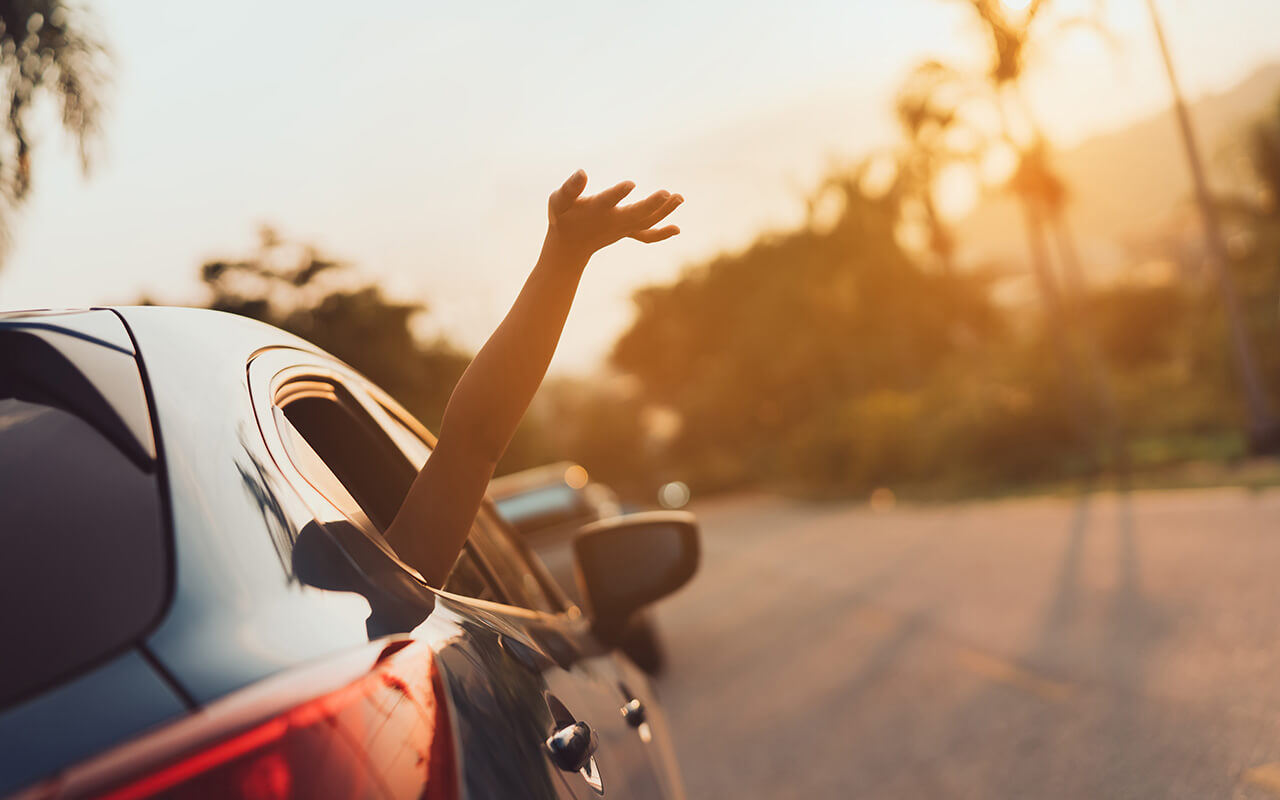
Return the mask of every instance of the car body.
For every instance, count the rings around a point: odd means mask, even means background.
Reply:
[[[577,582],[572,544],[576,534],[584,525],[621,516],[626,510],[615,492],[603,483],[591,480],[586,468],[567,460],[500,476],[490,483],[488,494],[503,519],[526,540],[570,599],[579,604],[583,602]],[[653,615],[644,610],[633,616],[619,645],[621,650],[651,676],[659,674],[665,663],[665,656]]]
[[[143,307],[56,313],[0,313],[0,497],[6,565],[0,567],[6,658],[0,661],[0,796],[429,797],[639,798],[683,796],[661,710],[644,675],[609,646],[629,612],[686,582],[697,565],[696,531],[690,519],[658,518],[588,531],[577,544],[597,610],[582,615],[486,502],[443,589],[433,589],[395,555],[379,534],[434,444],[433,436],[382,391],[340,361],[295,336],[244,318],[205,310]],[[612,561],[634,560],[662,535],[681,555],[647,583],[641,576],[615,592]]]

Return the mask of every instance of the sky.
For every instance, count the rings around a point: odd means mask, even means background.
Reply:
[[[132,302],[142,295],[173,304],[201,303],[198,268],[206,259],[248,256],[262,223],[348,263],[396,297],[429,304],[428,328],[475,350],[500,320],[536,258],[545,225],[545,196],[579,166],[590,175],[589,191],[632,178],[641,194],[663,187],[687,198],[672,219],[684,233],[659,245],[622,242],[595,257],[584,279],[552,370],[563,373],[594,369],[631,318],[630,294],[636,287],[669,280],[718,253],[744,248],[761,232],[788,228],[803,219],[805,198],[826,172],[894,141],[889,98],[910,68],[926,57],[981,68],[982,44],[963,4],[950,0],[814,0],[791,2],[657,0],[644,4],[588,1],[428,3],[391,0],[371,6],[310,0],[230,0],[199,6],[154,0],[98,0],[86,3],[112,51],[112,86],[96,163],[87,178],[50,112],[39,128],[31,200],[12,220],[13,243],[0,270],[0,308],[65,307]],[[1170,99],[1142,0],[1106,0],[1106,20],[1117,41],[1113,48],[1080,31],[1064,38],[1030,65],[1027,96],[1055,143],[1062,147],[1160,110]],[[1225,89],[1265,62],[1280,60],[1280,3],[1275,0],[1158,0],[1188,94]],[[1092,0],[1057,0],[1064,14]]]

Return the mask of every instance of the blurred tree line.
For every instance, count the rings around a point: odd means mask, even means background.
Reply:
[[[1187,460],[1241,458],[1249,449],[1246,391],[1228,355],[1242,333],[1258,346],[1257,369],[1270,404],[1280,396],[1280,104],[1246,133],[1253,185],[1219,202],[1232,246],[1228,268],[1238,291],[1243,327],[1233,332],[1209,270],[1089,286],[1068,219],[1070,190],[1055,170],[1050,146],[1030,112],[1023,87],[1026,62],[1060,31],[1081,26],[1107,38],[1094,17],[1052,17],[1048,0],[1037,0],[1013,15],[993,0],[958,0],[972,9],[991,59],[985,72],[969,75],[932,60],[910,73],[894,105],[902,134],[888,187],[874,187],[874,161],[830,176],[811,200],[807,223],[689,268],[678,281],[637,291],[635,320],[613,347],[608,379],[547,381],[498,471],[503,472],[563,459],[575,459],[630,498],[645,501],[662,481],[682,479],[698,491],[765,485],[807,492],[863,493],[880,486],[953,494],[979,492],[1022,483],[1142,470]],[[434,429],[468,356],[446,340],[414,334],[425,306],[395,301],[314,250],[282,242],[268,229],[252,258],[203,266],[211,306],[267,321],[309,339],[366,373]],[[941,173],[955,164],[973,166],[996,147],[1013,153],[1015,165],[1005,185],[1023,208],[1028,255],[1024,264],[958,265],[956,232],[944,220],[935,197]],[[1039,304],[1003,301],[1010,283],[1031,287]],[[985,104],[994,129],[966,111],[975,103]]]
[[[1017,268],[956,270],[951,263],[949,238],[926,209],[926,235],[918,252],[905,250],[898,232],[910,209],[901,192],[919,190],[910,184],[872,195],[857,174],[832,179],[825,190],[839,193],[842,210],[834,224],[812,222],[794,231],[762,238],[743,251],[694,266],[676,284],[645,288],[635,295],[637,318],[612,351],[613,366],[637,378],[642,402],[669,408],[682,422],[661,453],[694,487],[713,488],[759,483],[856,493],[883,486],[929,487],[964,492],[1190,460],[1236,458],[1247,454],[1245,400],[1232,364],[1221,298],[1211,280],[1137,280],[1093,287],[1078,285],[1070,317],[1051,305],[1032,307],[996,302],[1000,283],[1025,278]],[[1240,193],[1251,200],[1222,199],[1233,247],[1230,267],[1241,294],[1247,333],[1259,345],[1259,365],[1272,403],[1280,396],[1280,171],[1280,100],[1273,112],[1246,132],[1257,190]],[[1080,416],[1078,377],[1059,341],[1063,324],[1073,337],[1087,327],[1098,379],[1107,387],[1111,423],[1123,434],[1116,453],[1102,448],[1099,414]],[[905,181],[919,179],[919,159],[900,174]]]
[[[260,230],[258,249],[245,259],[210,261],[201,267],[201,278],[209,293],[207,307],[258,319],[306,339],[355,367],[387,391],[433,430],[438,428],[449,394],[471,358],[444,338],[424,339],[415,333],[415,320],[429,311],[424,304],[392,300],[376,285],[359,279],[349,265],[318,253],[313,247],[285,241],[271,227]]]
[[[206,307],[260,320],[306,339],[349,364],[391,394],[430,429],[437,431],[452,390],[472,356],[445,337],[420,335],[420,322],[430,313],[426,303],[401,301],[388,297],[379,286],[360,276],[354,266],[319,253],[314,247],[285,239],[269,225],[260,229],[257,249],[245,258],[205,262],[199,273],[207,292]],[[535,416],[520,427],[499,469],[505,472],[536,466],[558,457]]]
[[[1099,454],[1098,418],[1082,419],[1056,330],[1063,318],[1049,308],[997,301],[1002,283],[1030,279],[1011,265],[956,269],[948,240],[932,220],[917,250],[904,245],[903,227],[918,217],[911,204],[917,173],[904,171],[890,189],[871,192],[865,167],[829,177],[811,207],[829,209],[793,230],[763,236],[746,248],[688,268],[679,280],[635,292],[636,319],[613,346],[610,378],[548,380],[500,468],[500,473],[567,458],[584,463],[594,476],[643,502],[662,481],[680,479],[703,491],[758,485],[808,492],[861,493],[880,486],[954,493],[980,492],[1027,482],[1079,477],[1119,468],[1114,454]],[[1130,282],[1082,289],[1072,325],[1087,320],[1123,439],[1126,465],[1141,469],[1187,460],[1235,458],[1246,453],[1244,404],[1231,363],[1220,298],[1209,281]],[[445,339],[416,334],[427,306],[391,299],[348,266],[263,229],[259,249],[246,259],[212,261],[201,268],[211,307],[263,320],[314,342],[370,376],[434,430],[470,356]],[[1250,335],[1259,343],[1280,342],[1280,177],[1273,168],[1280,148],[1280,104],[1247,133],[1257,186],[1223,203],[1236,244],[1232,266],[1243,297]],[[1260,347],[1261,366],[1274,400],[1280,381],[1280,347]]]
[[[1081,27],[1109,40],[1097,13],[1054,17],[1051,0],[1033,0],[1016,11],[994,0],[954,0],[970,8],[989,59],[985,72],[970,75],[931,60],[910,74],[894,105],[903,140],[893,154],[896,176],[887,191],[868,192],[866,168],[830,176],[811,206],[834,202],[839,212],[692,267],[677,282],[636,292],[636,320],[613,347],[609,380],[549,380],[499,468],[503,472],[570,457],[632,497],[646,497],[661,482],[680,478],[703,490],[760,484],[857,493],[879,486],[940,486],[959,491],[1246,453],[1246,404],[1240,380],[1227,357],[1233,332],[1208,279],[1088,286],[1067,217],[1070,197],[1027,103],[1024,75],[1028,63],[1065,30]],[[418,334],[427,306],[393,299],[346,265],[263,229],[259,248],[246,259],[212,261],[201,268],[210,307],[263,320],[319,344],[381,384],[430,427],[437,428],[450,392],[470,357],[446,339]],[[29,114],[43,96],[54,101],[87,169],[107,84],[107,52],[87,14],[62,0],[0,1],[0,65],[9,112],[0,135],[0,253],[10,212],[23,204],[31,185]],[[1272,407],[1280,397],[1280,98],[1272,111],[1245,133],[1254,184],[1221,201],[1245,337],[1257,345],[1257,370]],[[996,301],[1002,285],[1026,278],[1011,266],[959,269],[956,232],[944,221],[934,195],[940,176],[952,164],[976,164],[993,145],[1012,149],[1017,164],[1006,187],[1024,207],[1030,276],[1042,302],[1035,308]],[[963,111],[975,98],[988,104],[997,129],[982,130]],[[913,249],[901,232],[913,225],[920,234]]]

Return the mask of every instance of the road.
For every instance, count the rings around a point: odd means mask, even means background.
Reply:
[[[1280,798],[1280,491],[1205,490],[1059,499],[1025,499],[873,512],[862,505],[805,505],[763,497],[714,501],[695,508],[704,526],[704,562],[693,583],[657,608],[670,655],[670,671],[659,683],[691,798],[875,797],[1054,798]]]

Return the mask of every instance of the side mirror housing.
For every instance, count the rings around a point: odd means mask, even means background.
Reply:
[[[640,513],[598,521],[583,527],[574,538],[575,570],[580,592],[591,614],[594,628],[608,643],[618,635],[635,612],[682,587],[696,572],[700,558],[700,546],[696,518],[688,512],[658,511]]]

